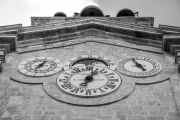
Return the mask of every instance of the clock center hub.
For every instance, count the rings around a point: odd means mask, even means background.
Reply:
[[[86,82],[90,82],[93,81],[93,76],[86,76],[85,79]]]

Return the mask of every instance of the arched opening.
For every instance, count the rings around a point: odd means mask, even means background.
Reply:
[[[54,14],[54,17],[67,17],[67,15],[63,12],[58,12]]]
[[[117,15],[116,17],[130,16],[135,16],[134,12],[131,10],[126,8],[121,10],[120,10]]]
[[[79,16],[88,17],[103,17],[104,15],[101,9],[96,6],[92,5],[86,7],[80,12]]]

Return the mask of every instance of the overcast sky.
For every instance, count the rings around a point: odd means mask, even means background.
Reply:
[[[180,0],[0,0],[0,26],[15,24],[19,24],[20,23],[24,26],[30,26],[31,22],[29,17],[41,16],[46,17],[44,16],[51,17],[56,13],[56,12],[61,11],[66,13],[68,17],[73,16],[74,12],[79,12],[85,7],[88,5],[95,5],[101,8],[105,15],[111,15],[111,17],[115,17],[119,10],[123,9],[124,8],[128,8],[135,12],[139,12],[139,16],[142,17],[154,17],[155,19],[155,27],[158,27],[160,23],[161,24],[176,26],[180,26]]]

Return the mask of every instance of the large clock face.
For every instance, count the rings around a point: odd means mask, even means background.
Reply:
[[[52,75],[60,71],[61,69],[62,71],[63,65],[62,61],[59,60],[51,57],[33,57],[35,58],[31,58],[23,61],[18,65],[18,70],[22,73],[29,76],[47,76]]]
[[[74,67],[65,71],[61,74],[59,76],[57,79],[57,83],[61,90],[72,95],[75,95],[79,97],[96,97],[108,94],[116,90],[117,90],[121,83],[121,77],[114,71],[105,67],[102,67],[89,65],[89,66]]]
[[[160,72],[162,68],[160,63],[155,60],[145,57],[139,56],[135,56],[127,58],[126,58],[119,61],[117,65],[117,69],[122,73],[129,76],[140,77],[148,77],[156,74]]]
[[[67,70],[71,68],[81,66],[85,66],[92,65],[102,67],[106,67],[113,70],[115,69],[115,63],[111,60],[105,57],[100,56],[96,55],[83,55],[81,56],[75,57],[68,60],[64,63],[64,69]]]

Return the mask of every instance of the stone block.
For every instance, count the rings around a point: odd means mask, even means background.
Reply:
[[[170,52],[170,48],[172,44],[176,45],[180,44],[180,36],[174,35],[165,35],[164,34],[163,39],[162,43],[163,41],[162,45],[162,49],[165,51]]]
[[[4,36],[0,36],[0,44],[9,44],[10,48],[10,51],[15,51],[17,48],[17,40],[16,36],[4,35],[6,36],[2,35]]]
[[[132,42],[136,44],[141,44],[145,45],[147,42],[147,40],[143,38],[133,37],[132,38]]]
[[[132,115],[133,114],[132,111],[128,110],[115,110],[115,114],[118,115]]]
[[[164,117],[165,116],[146,116],[146,120],[165,120]]]
[[[50,37],[47,37],[43,38],[46,45],[47,44],[57,42],[59,41],[59,36],[54,36]]]
[[[1,48],[3,49],[1,49],[0,47],[0,55],[6,55],[7,53],[6,49]]]
[[[155,40],[147,39],[147,43],[146,44],[150,46],[161,48],[162,46],[162,41]]]
[[[2,49],[6,49],[7,53],[11,52],[10,51],[10,45],[8,44],[0,44],[0,48]]]
[[[170,53],[174,55],[176,54],[176,50],[180,50],[180,45],[178,45],[172,44],[170,47]]]
[[[180,32],[180,27],[173,26],[165,25],[160,24],[159,27],[162,31],[163,33],[168,34],[179,34]]]
[[[34,39],[23,41],[19,41],[18,43],[18,47],[27,47],[31,46],[40,45],[44,44],[44,39],[42,38],[37,38],[39,39]]]
[[[143,116],[128,116],[128,118],[127,116],[128,120],[145,120],[145,117]]]

